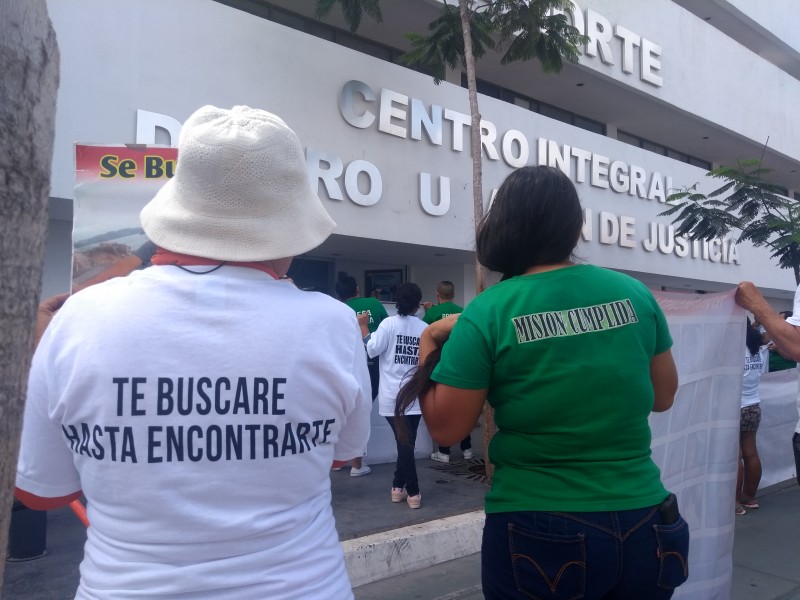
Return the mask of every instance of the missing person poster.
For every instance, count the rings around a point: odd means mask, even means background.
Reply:
[[[177,148],[139,145],[91,145],[75,144],[76,181],[73,226],[72,292],[76,292],[95,283],[126,274],[148,265],[154,249],[142,230],[139,218],[140,211],[174,173],[177,157]]]

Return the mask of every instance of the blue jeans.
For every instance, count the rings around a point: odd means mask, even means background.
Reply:
[[[487,514],[482,541],[482,581],[485,598],[490,600],[533,599],[549,599],[658,600],[671,598],[675,588],[684,582],[688,575],[689,527],[682,517],[670,525],[665,525],[657,506],[647,508],[612,512],[516,512]]]

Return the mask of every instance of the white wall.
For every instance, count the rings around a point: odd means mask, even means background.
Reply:
[[[427,301],[436,304],[436,288],[439,282],[443,280],[447,280],[453,282],[455,289],[455,303],[464,306],[466,296],[463,275],[463,265],[446,265],[442,266],[429,266],[424,267],[416,266],[411,269],[410,281],[418,284],[422,290],[423,302]]]
[[[664,81],[662,87],[655,87],[621,72],[619,52],[613,65],[607,65],[597,58],[581,57],[581,64],[688,113],[717,124],[750,139],[763,143],[769,135],[770,149],[791,157],[800,158],[800,117],[795,107],[800,94],[800,81],[789,77],[779,68],[752,52],[711,25],[670,0],[575,0],[584,11],[591,9],[607,18],[613,26],[620,25],[661,46],[661,75]],[[734,0],[732,4],[797,48],[800,44],[800,11],[796,0],[777,0],[769,3]],[[735,102],[720,102],[719,90],[728,90]],[[633,65],[635,73],[639,67],[638,58]],[[620,44],[615,40],[612,50]]]
[[[798,27],[800,27],[800,6],[796,0],[773,0],[754,2],[750,0],[730,0],[726,1],[716,0],[717,3],[724,7],[729,6],[747,16],[796,52],[800,52],[800,35],[798,35]]]

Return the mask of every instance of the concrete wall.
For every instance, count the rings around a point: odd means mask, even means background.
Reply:
[[[612,42],[611,49],[616,51],[614,65],[604,64],[600,58],[582,57],[580,63],[677,108],[761,143],[769,136],[770,148],[787,156],[800,157],[800,115],[788,108],[794,106],[800,94],[800,81],[787,77],[783,71],[670,0],[575,0],[584,13],[589,9],[606,17],[613,26],[620,25],[661,46],[661,75],[664,80],[662,87],[656,87],[624,73],[620,68],[621,54],[619,39]],[[798,19],[798,4],[792,0],[764,3],[735,0],[727,3],[742,11],[796,49],[800,44],[797,33]],[[720,102],[719,90],[728,90],[734,101]],[[635,57],[634,73],[638,72],[639,62]]]
[[[796,0],[774,0],[755,2],[748,0],[716,0],[716,2],[728,10],[732,9],[741,13],[767,31],[782,43],[790,47],[796,52],[800,52],[800,37],[797,30],[800,8]]]

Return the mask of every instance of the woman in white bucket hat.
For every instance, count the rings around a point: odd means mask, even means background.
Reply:
[[[179,598],[204,599],[353,598],[331,510],[329,468],[360,455],[369,438],[370,385],[361,335],[353,310],[326,295],[300,291],[284,277],[293,257],[317,247],[336,226],[310,188],[301,145],[294,132],[277,116],[241,105],[227,110],[206,105],[183,124],[176,174],[141,212],[142,226],[158,249],[149,268],[87,288],[69,299],[51,322],[36,351],[31,373],[17,483],[19,497],[36,508],[52,508],[86,495],[90,523],[77,598]]]

